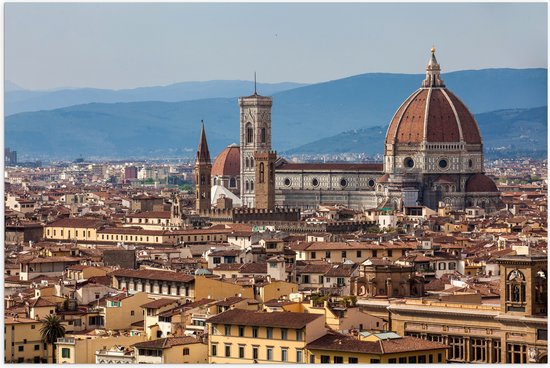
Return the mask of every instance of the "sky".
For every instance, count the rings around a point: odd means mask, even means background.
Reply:
[[[89,4],[79,3],[34,3],[30,4],[6,3],[4,9],[4,78],[26,89],[43,90],[71,87],[86,87],[118,89],[165,85],[184,81],[229,80],[251,80],[256,70],[259,82],[289,82],[316,83],[370,72],[423,73],[433,44],[443,72],[500,67],[521,68],[547,67],[547,3],[393,3],[349,3],[345,4],[293,3],[225,4],[173,3],[155,4],[133,3]]]

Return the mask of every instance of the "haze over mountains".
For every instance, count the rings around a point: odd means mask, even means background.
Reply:
[[[249,95],[253,92],[252,82],[237,82],[214,86],[219,81],[201,82],[193,86],[193,92],[184,92],[173,86],[128,90],[118,94],[115,98],[142,98],[155,95],[159,101],[118,102],[114,103],[88,103],[44,111],[24,112],[10,115],[5,118],[5,145],[24,154],[51,158],[100,157],[153,157],[193,155],[199,140],[200,120],[204,118],[210,151],[214,156],[230,143],[238,143],[239,131],[239,117],[238,96]],[[298,87],[294,84],[258,85],[258,93],[273,96],[273,148],[280,152],[292,150],[312,142],[326,153],[338,152],[343,146],[355,153],[363,145],[363,152],[382,152],[386,127],[394,113],[405,98],[418,88],[425,75],[368,73],[338,80]],[[501,146],[517,136],[515,144],[535,147],[546,146],[547,119],[545,106],[547,102],[547,69],[485,69],[483,70],[451,72],[442,76],[448,88],[461,98],[475,115],[481,127],[486,148]],[[23,99],[21,91],[6,92],[6,109],[38,108],[42,105],[75,101],[91,102],[94,94],[88,89],[74,93],[67,91],[45,95],[27,94]],[[345,133],[356,138],[354,144],[315,142],[354,129],[360,133]],[[111,98],[117,93],[107,93],[100,98]],[[487,115],[479,113],[495,112]]]

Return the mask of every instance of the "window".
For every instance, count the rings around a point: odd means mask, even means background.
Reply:
[[[266,334],[268,339],[272,339],[273,337],[273,328],[268,327],[266,330]]]
[[[266,359],[269,361],[273,360],[273,348],[271,347],[267,347],[266,352]]]
[[[322,355],[320,357],[320,363],[325,364],[329,364],[330,362],[330,356]]]
[[[316,253],[317,252],[313,251],[311,253],[311,259],[316,259]]]
[[[244,326],[239,326],[238,329],[238,335],[239,337],[243,337],[244,335]]]
[[[325,251],[325,258],[330,259],[331,257],[331,252],[329,251]]]
[[[420,355],[418,358],[418,363],[426,363],[426,356],[424,355]]]
[[[239,357],[240,358],[244,358],[245,352],[245,346],[243,345],[239,345],[238,349]]]
[[[547,341],[547,329],[537,329],[537,340],[542,340]]]
[[[344,258],[348,257],[347,256],[347,251],[342,251],[341,253],[341,257]]]
[[[283,362],[287,362],[288,360],[288,352],[287,348],[281,348],[281,361]]]
[[[448,345],[450,346],[449,353],[449,359],[451,360],[455,360],[462,361],[465,359],[464,354],[464,341],[463,337],[452,336],[448,336]]]
[[[19,352],[23,352],[24,350],[24,346],[18,346],[18,350]]]
[[[259,183],[263,183],[264,181],[264,175],[265,173],[264,164],[262,161],[259,166]]]
[[[253,327],[252,330],[252,337],[254,338],[258,338],[258,327]]]
[[[495,339],[491,341],[493,342],[492,347],[493,351],[492,352],[492,363],[501,363],[501,340],[499,339]]]
[[[401,364],[403,363],[407,363],[407,358],[405,357],[400,357],[399,359],[399,363]]]
[[[226,344],[225,347],[225,357],[230,357],[231,355],[231,346],[228,344]]]
[[[441,264],[440,262],[438,266],[439,270],[445,270],[446,268],[446,264],[442,262]]]
[[[224,328],[224,335],[226,336],[230,336],[231,334],[231,326],[229,325],[225,325]]]
[[[68,348],[62,348],[61,351],[62,358],[70,358],[70,349]]]
[[[373,257],[377,257],[377,250],[372,250],[372,255]]]
[[[343,364],[344,360],[343,362],[343,357],[341,356],[334,356],[334,363],[337,364]]]
[[[261,143],[266,143],[266,130],[265,128],[261,128]]]
[[[302,341],[303,337],[302,331],[297,329],[296,332],[296,341]]]
[[[132,315],[130,316],[134,316],[135,314],[136,313],[132,310],[130,314]]]
[[[190,352],[189,348],[184,348],[183,351],[183,355],[186,356],[186,355],[190,355]]]
[[[253,359],[258,359],[258,353],[259,347],[257,346],[253,346],[252,351],[252,355]]]
[[[348,363],[353,364],[358,364],[358,358],[356,357],[348,357]]]
[[[211,355],[213,356],[217,356],[217,346],[216,344],[212,344],[211,347]]]
[[[33,324],[32,326],[31,324],[31,329],[35,329],[36,326]]]
[[[302,283],[303,283],[307,284],[310,283],[310,276],[308,275],[302,275]]]
[[[387,360],[389,361],[388,362],[389,364],[393,364],[397,363],[397,359],[395,358],[391,358]]]
[[[253,143],[253,130],[250,124],[250,122],[247,126],[246,131],[246,143]]]
[[[456,264],[455,262],[451,262],[448,264],[449,270],[455,270],[456,268]]]
[[[358,250],[357,252],[356,250],[356,256],[357,258],[361,258],[362,256],[362,251]]]
[[[518,344],[507,344],[507,363],[525,363],[527,362],[526,357],[526,345]]]
[[[475,362],[485,362],[486,360],[486,340],[482,338],[471,338],[470,361]]]
[[[302,363],[303,357],[303,351],[301,350],[297,350],[296,353],[296,362],[298,363]]]
[[[417,359],[416,360],[416,356],[410,356],[408,359],[408,363],[416,363]]]
[[[281,340],[287,340],[288,338],[288,330],[286,329],[281,329]]]
[[[380,363],[380,359],[370,359],[370,363],[373,364],[375,364]]]
[[[311,354],[310,355],[310,362],[311,364],[315,364],[315,355]]]
[[[442,353],[438,353],[438,360],[437,358],[439,364],[440,363],[442,362]]]
[[[313,178],[311,184],[312,182],[312,186],[317,187],[319,184],[319,182],[317,178]]]
[[[36,351],[40,350],[40,345],[34,345],[34,350]]]

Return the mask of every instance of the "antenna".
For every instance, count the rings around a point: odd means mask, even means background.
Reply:
[[[254,72],[254,92],[255,96],[257,94],[256,83],[256,72]]]

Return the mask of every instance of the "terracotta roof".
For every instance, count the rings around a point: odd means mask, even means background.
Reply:
[[[345,335],[333,333],[329,333],[305,346],[308,349],[315,349],[335,351],[372,354],[390,354],[403,352],[429,350],[436,349],[446,349],[447,345],[408,336],[397,339],[391,339],[375,341],[362,341]]]
[[[65,218],[61,219],[51,222],[45,226],[52,227],[60,227],[81,228],[98,228],[106,223],[105,221],[96,219],[82,218]]]
[[[391,121],[386,136],[386,144],[392,144],[397,143],[402,144],[412,143],[417,144],[423,141],[432,142],[444,142],[448,143],[461,142],[461,131],[464,142],[472,144],[481,144],[481,138],[479,129],[473,116],[462,102],[451,92],[445,88],[421,88],[410,95],[398,109]]]
[[[211,174],[212,177],[217,176],[236,176],[240,175],[240,147],[236,145],[230,145],[223,150],[216,158],[212,167]]]
[[[247,310],[235,309],[231,309],[208,319],[206,322],[217,324],[227,324],[249,326],[260,326],[286,328],[302,328],[318,318],[324,318],[322,315],[305,313],[283,312],[268,313],[266,312],[251,312]]]
[[[495,184],[493,180],[483,174],[476,174],[468,179],[466,186],[466,192],[498,192],[498,189]]]
[[[225,299],[215,303],[216,306],[224,306],[229,307],[246,299],[244,298],[236,296],[235,296],[233,297],[225,298]]]
[[[146,308],[150,308],[155,309],[163,307],[172,304],[176,304],[177,300],[165,298],[161,298],[149,302],[142,305],[139,307]]]
[[[137,343],[131,346],[140,349],[140,348],[147,349],[164,349],[169,348],[175,346],[193,344],[197,343],[201,343],[201,341],[194,337],[170,337],[168,338],[164,338],[153,340]]]
[[[146,212],[142,212],[128,215],[127,218],[155,218],[170,219],[171,215],[170,211],[150,211]]]
[[[276,171],[345,171],[361,171],[382,172],[383,168],[383,164],[375,163],[287,163],[285,162],[276,168]]]
[[[55,306],[56,304],[41,297],[37,297],[39,298],[29,300],[29,307],[33,308],[40,307],[46,307]]]
[[[239,273],[244,274],[266,274],[267,272],[267,263],[265,262],[254,262],[250,263],[246,263],[241,266],[239,270]]]
[[[108,276],[112,276],[131,277],[136,278],[157,280],[166,281],[172,281],[188,283],[194,281],[194,276],[189,275],[177,272],[154,270],[147,269],[137,270],[123,269],[119,269],[108,274]]]
[[[82,260],[80,258],[64,256],[60,256],[54,257],[56,256],[52,257],[33,257],[30,259],[21,260],[21,263],[24,264],[46,263],[67,262],[74,262],[78,263]]]

